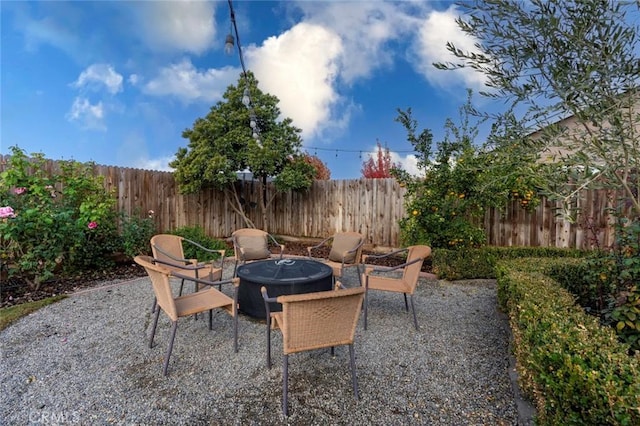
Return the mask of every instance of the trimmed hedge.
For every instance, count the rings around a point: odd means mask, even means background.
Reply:
[[[576,258],[585,256],[585,252],[580,250],[549,247],[500,247],[486,246],[479,248],[463,248],[455,250],[439,249],[433,250],[432,257],[433,271],[439,278],[451,280],[486,278],[495,278],[495,267],[497,262],[501,260],[534,257],[544,258],[551,257],[555,258],[566,257]]]
[[[549,276],[549,270],[563,264],[575,264],[577,260],[567,259],[532,258],[497,262],[496,271],[499,303],[509,316],[514,339],[514,350],[517,361],[521,388],[535,403],[537,410],[537,425],[640,425],[640,355],[628,356],[629,345],[620,343],[613,330],[600,325],[597,319],[586,314],[574,301],[574,296]]]

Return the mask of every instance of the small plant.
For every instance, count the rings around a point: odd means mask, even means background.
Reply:
[[[121,214],[121,225],[122,229],[121,234],[122,249],[125,254],[130,257],[134,257],[141,254],[149,255],[151,252],[151,248],[149,244],[150,239],[156,232],[156,228],[154,220],[154,216],[155,212],[152,210],[148,210],[146,217],[143,217],[138,210],[133,215],[129,216],[124,213]]]
[[[181,236],[186,239],[193,241],[211,250],[230,249],[224,241],[207,236],[203,229],[197,225],[193,227],[185,227],[179,228],[170,233]],[[216,260],[219,255],[206,252],[190,244],[183,244],[184,254],[186,258],[193,258],[202,261]]]

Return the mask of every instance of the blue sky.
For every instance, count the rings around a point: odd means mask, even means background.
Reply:
[[[178,149],[189,142],[180,135],[198,118],[205,116],[230,84],[237,84],[241,69],[237,52],[230,56],[224,53],[225,36],[230,32],[229,8],[226,1],[207,2],[165,1],[48,1],[32,2],[1,1],[1,36],[0,153],[7,154],[15,144],[28,153],[41,152],[51,159],[71,159],[109,165],[164,170]],[[458,118],[458,109],[466,100],[466,88],[481,89],[482,77],[470,70],[440,71],[432,67],[431,62],[452,59],[444,46],[448,40],[471,50],[474,42],[460,33],[454,21],[458,14],[452,2],[420,1],[389,2],[369,1],[233,1],[246,66],[258,77],[260,89],[279,97],[282,114],[293,119],[293,124],[302,129],[305,150],[321,158],[328,165],[333,179],[360,178],[362,164],[375,149],[377,140],[389,147],[395,162],[400,162],[407,171],[415,172],[415,162],[403,127],[394,121],[398,109],[411,107],[421,128],[431,128],[437,140],[442,137],[445,118]],[[482,109],[482,99],[477,95],[474,99]]]

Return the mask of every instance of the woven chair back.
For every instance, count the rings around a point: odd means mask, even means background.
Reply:
[[[352,344],[354,340],[356,327],[362,305],[364,294],[364,287],[357,287],[348,289],[277,297],[277,301],[282,304],[282,314],[283,318],[281,330],[283,335],[283,344],[284,354],[341,345]]]
[[[169,234],[157,234],[152,237],[150,241],[153,255],[154,258],[163,261],[175,263],[175,259],[183,259],[184,257],[182,242],[183,237]]]
[[[403,277],[403,281],[411,286],[411,294],[415,290],[421,269],[425,259],[431,254],[431,249],[429,246],[421,245],[409,246],[406,262],[410,262],[418,258],[422,258],[422,261],[419,261],[404,268]]]
[[[145,269],[150,278],[155,296],[158,304],[161,308],[173,321],[177,321],[178,317],[177,310],[170,285],[170,271],[162,266],[153,263],[154,261],[153,257],[139,255],[134,258],[134,261]]]

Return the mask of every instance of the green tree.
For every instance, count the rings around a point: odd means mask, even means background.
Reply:
[[[189,139],[188,147],[179,149],[174,160],[170,164],[175,170],[175,177],[182,193],[194,193],[206,188],[216,188],[223,191],[229,203],[250,228],[255,226],[245,213],[236,185],[238,171],[250,171],[258,183],[259,206],[263,218],[264,228],[268,231],[267,209],[276,194],[267,194],[267,178],[273,178],[277,191],[309,189],[316,170],[306,162],[297,160],[301,157],[299,150],[302,144],[300,135],[301,130],[293,126],[290,117],[279,121],[280,111],[277,97],[259,91],[257,79],[250,72],[241,77],[237,86],[229,86],[223,96],[223,100],[214,105],[205,117],[196,119],[192,128],[183,131],[183,137]],[[249,90],[253,109],[248,109],[242,102],[245,89]],[[255,125],[259,131],[253,133],[251,125]]]
[[[477,124],[469,123],[471,92],[467,104],[460,109],[462,123],[456,124],[449,118],[445,123],[445,138],[437,144],[435,152],[432,152],[433,135],[428,128],[417,133],[417,121],[413,118],[411,109],[399,110],[396,120],[403,125],[407,132],[407,139],[415,148],[419,167],[424,173],[424,178],[415,178],[405,172],[394,168],[393,173],[401,183],[407,187],[405,203],[408,216],[402,219],[400,223],[402,240],[406,244],[426,243],[435,248],[450,248],[471,247],[483,245],[486,239],[481,223],[487,201],[486,194],[478,190],[484,170],[482,163],[484,159],[474,143],[478,130]]]
[[[638,57],[638,21],[630,18],[629,13],[639,13],[640,2],[593,0],[532,0],[526,3],[507,0],[475,0],[458,4],[463,15],[457,21],[461,29],[476,40],[477,51],[465,51],[448,42],[447,47],[457,60],[434,65],[440,69],[454,69],[468,67],[484,74],[489,88],[485,95],[504,100],[509,109],[495,117],[496,123],[491,141],[495,149],[504,151],[495,158],[501,161],[519,155],[540,157],[542,153],[556,152],[550,165],[529,168],[545,186],[547,195],[563,201],[567,207],[582,188],[604,188],[624,191],[626,201],[640,215],[640,181],[637,174],[640,169],[640,121],[638,84],[640,80],[640,61]],[[571,116],[572,125],[560,120]]]

